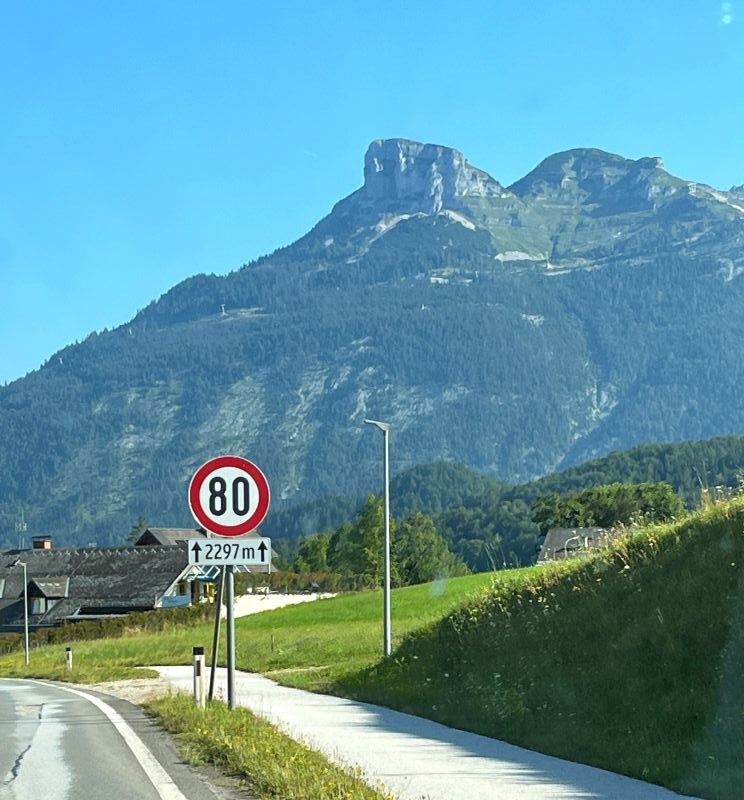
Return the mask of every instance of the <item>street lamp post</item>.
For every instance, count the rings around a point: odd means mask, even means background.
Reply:
[[[25,665],[29,666],[29,628],[28,605],[28,587],[27,564],[19,559],[12,566],[20,566],[23,568],[24,580],[24,657]]]
[[[390,581],[391,570],[390,565],[390,509],[389,486],[389,438],[390,424],[368,419],[364,423],[373,425],[383,432],[384,444],[384,565],[383,608],[384,655],[388,656],[392,653],[391,626]]]

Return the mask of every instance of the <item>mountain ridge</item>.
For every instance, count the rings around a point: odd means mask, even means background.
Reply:
[[[587,148],[550,156],[548,181],[536,192],[540,165],[518,182],[521,198],[451,148],[381,139],[371,151],[383,167],[368,178],[376,188],[371,197],[356,189],[300,239],[225,276],[199,275],[186,279],[142,310],[127,324],[64,349],[35,373],[0,389],[0,471],[9,477],[0,491],[0,530],[11,530],[19,503],[36,508],[45,527],[112,542],[140,516],[188,524],[184,487],[196,466],[217,452],[244,452],[266,468],[279,506],[328,495],[364,493],[377,487],[378,444],[362,423],[367,416],[392,422],[396,470],[442,458],[458,461],[505,481],[521,482],[605,453],[652,441],[680,441],[738,432],[744,425],[737,397],[744,391],[744,375],[731,345],[743,336],[744,211],[732,194],[669,176],[654,159],[631,160]],[[386,168],[395,176],[374,185]]]

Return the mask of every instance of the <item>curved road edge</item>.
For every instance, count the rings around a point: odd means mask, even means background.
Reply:
[[[238,797],[246,798],[245,790],[240,791],[236,780],[225,778],[217,769],[192,767],[184,761],[173,738],[165,731],[137,705],[126,700],[97,691],[92,687],[71,686],[60,682],[31,679],[0,679],[0,690],[4,685],[17,684],[62,692],[68,694],[93,707],[102,715],[134,759],[131,766],[136,769],[135,763],[139,766],[160,800],[234,800]]]

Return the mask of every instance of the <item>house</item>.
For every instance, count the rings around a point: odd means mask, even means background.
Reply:
[[[537,560],[538,563],[561,560],[579,555],[588,551],[608,544],[614,537],[614,533],[612,529],[593,527],[591,528],[551,528],[546,535],[541,547]]]
[[[191,530],[186,538],[172,537],[175,543],[142,545],[114,548],[52,548],[51,537],[39,537],[32,549],[0,551],[0,632],[21,631],[24,624],[24,573],[26,580],[30,629],[59,625],[64,622],[123,615],[132,612],[190,605],[212,599],[219,567],[189,565],[187,539],[198,537],[199,533]]]

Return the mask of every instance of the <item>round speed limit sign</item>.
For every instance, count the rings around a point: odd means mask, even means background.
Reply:
[[[209,532],[222,536],[239,536],[255,529],[265,518],[270,502],[270,490],[265,476],[257,466],[246,459],[236,456],[222,456],[210,460],[200,467],[192,478],[189,488],[189,505],[194,518]]]

